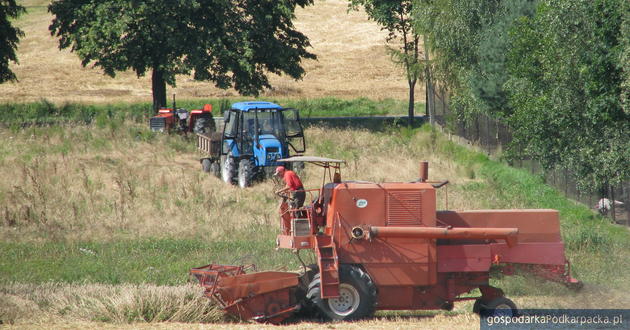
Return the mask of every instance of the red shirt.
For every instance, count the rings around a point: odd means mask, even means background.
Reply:
[[[290,189],[291,191],[295,191],[299,189],[303,189],[303,186],[301,181],[299,177],[294,172],[290,170],[286,170],[283,177],[284,182],[285,182]]]

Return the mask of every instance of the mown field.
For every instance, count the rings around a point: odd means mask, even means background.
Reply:
[[[18,326],[47,327],[51,324],[134,326],[169,321],[159,326],[187,327],[191,324],[223,324],[235,321],[222,315],[202,297],[200,289],[188,283],[187,269],[213,262],[230,264],[256,263],[260,269],[297,269],[299,264],[290,252],[274,249],[275,236],[279,228],[273,182],[264,182],[244,190],[229,186],[201,171],[193,141],[184,137],[151,133],[145,123],[127,119],[121,122],[96,120],[90,124],[71,124],[0,129],[0,137],[7,142],[0,147],[0,214],[0,321]],[[522,307],[559,307],[630,308],[630,302],[624,293],[630,291],[630,276],[624,270],[630,269],[630,235],[625,228],[612,225],[586,208],[565,199],[535,176],[506,166],[452,143],[442,134],[426,126],[419,129],[386,128],[381,131],[343,130],[314,127],[307,129],[308,154],[342,158],[349,162],[342,172],[347,180],[394,181],[416,178],[420,159],[430,161],[432,179],[450,179],[448,202],[450,209],[496,208],[555,208],[561,211],[563,235],[576,277],[587,283],[583,291],[574,293],[559,285],[521,276],[499,279],[495,283]],[[345,327],[478,327],[478,318],[471,313],[471,303],[459,303],[453,312],[380,312],[375,320],[339,325]],[[305,181],[307,187],[319,187],[321,177],[315,168],[307,168]],[[307,328],[322,326],[308,321],[298,326]],[[439,193],[439,207],[444,209],[444,190]]]

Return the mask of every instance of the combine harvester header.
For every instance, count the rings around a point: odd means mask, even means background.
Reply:
[[[311,204],[299,209],[289,209],[285,199],[280,212],[282,232],[277,237],[277,247],[299,251],[304,249],[314,251],[318,265],[305,266],[302,272],[246,272],[254,266],[228,266],[212,264],[190,270],[205,288],[206,295],[213,299],[229,313],[262,322],[279,323],[298,312],[331,320],[352,320],[371,317],[376,310],[417,310],[438,309],[451,310],[458,301],[475,299],[474,313],[492,314],[498,309],[516,313],[517,307],[501,290],[489,284],[491,268],[500,270],[503,274],[512,275],[517,270],[524,270],[547,279],[578,288],[582,284],[570,276],[570,265],[564,254],[564,245],[561,239],[558,212],[554,210],[506,210],[436,211],[436,190],[449,182],[428,182],[428,163],[421,163],[421,177],[414,182],[396,183],[381,183],[342,181],[340,171],[341,160],[316,157],[293,157],[279,161],[292,162],[307,162],[324,168],[324,179],[321,188],[307,191],[314,195]],[[482,294],[478,297],[461,297],[477,288]]]

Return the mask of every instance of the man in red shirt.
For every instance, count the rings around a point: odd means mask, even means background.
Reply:
[[[295,172],[290,170],[286,170],[284,166],[278,166],[275,171],[275,175],[282,178],[285,183],[285,187],[275,192],[278,193],[282,193],[287,192],[291,195],[288,203],[290,208],[294,209],[302,207],[304,203],[305,199],[305,193],[302,182]]]

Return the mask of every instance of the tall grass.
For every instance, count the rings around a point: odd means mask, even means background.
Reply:
[[[0,319],[6,324],[18,324],[27,320],[31,323],[48,322],[58,322],[62,320],[83,320],[121,324],[143,322],[185,322],[202,323],[222,321],[226,320],[222,311],[213,304],[205,297],[199,294],[199,287],[194,285],[170,286],[158,286],[150,284],[131,285],[79,284],[73,285],[52,283],[42,285],[22,284],[5,285],[0,287]]]

